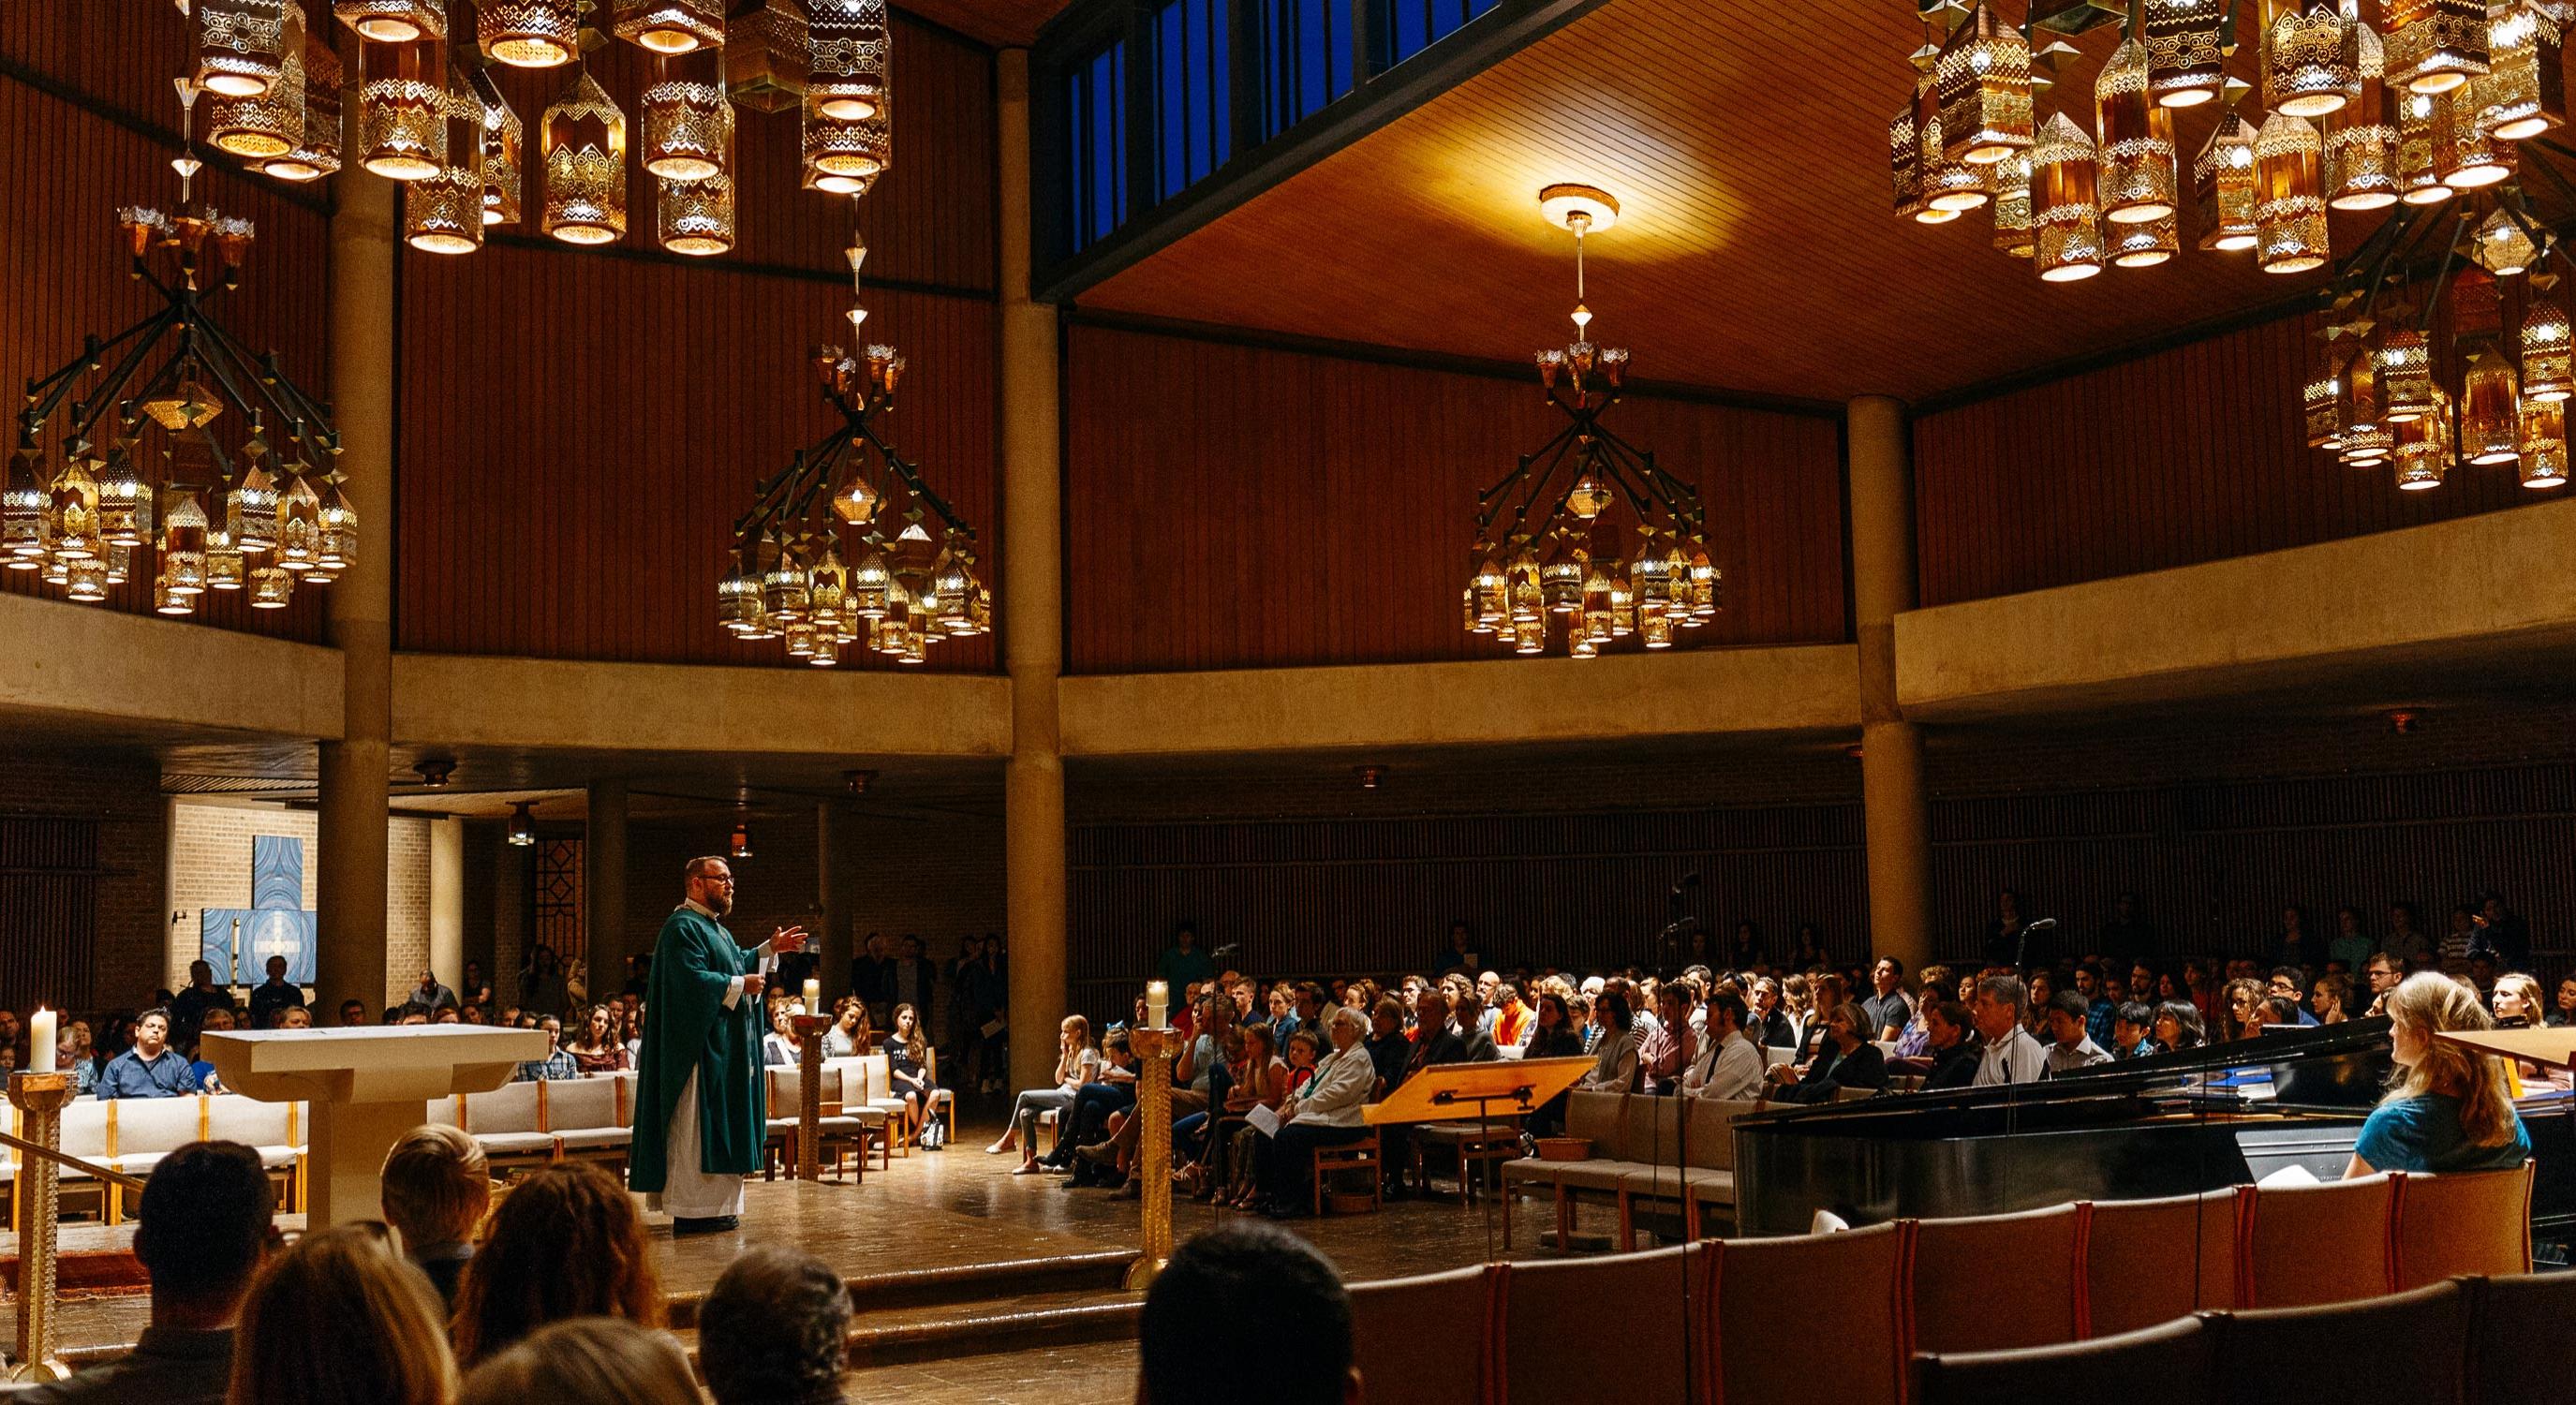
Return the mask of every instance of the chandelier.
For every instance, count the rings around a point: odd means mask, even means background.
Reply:
[[[217,294],[236,290],[255,231],[252,222],[193,200],[194,115],[201,97],[244,131],[247,108],[273,107],[293,90],[296,66],[275,9],[244,0],[199,0],[211,35],[194,74],[175,80],[183,117],[179,199],[172,213],[137,205],[118,209],[119,236],[135,279],[153,289],[163,306],[110,338],[88,336],[80,353],[47,375],[30,379],[0,497],[0,565],[36,573],[76,601],[94,602],[149,568],[154,610],[174,617],[193,614],[206,591],[248,591],[252,608],[283,609],[299,582],[323,584],[350,566],[357,550],[357,518],[340,489],[339,438],[325,406],[286,377],[273,352],[253,356],[210,311]],[[272,155],[296,153],[303,135],[279,129]]]
[[[2249,254],[2266,273],[2330,272],[2324,347],[2301,389],[2305,442],[2357,467],[2390,467],[2400,490],[2436,488],[2456,464],[2515,465],[2525,487],[2565,484],[2570,322],[2543,262],[2570,258],[2532,198],[2534,191],[2576,216],[2575,154],[2555,137],[2566,124],[2564,42],[2576,12],[2560,0],[2387,0],[2372,25],[2354,0],[2266,0],[2251,76],[2225,72],[2237,50],[2234,0],[2134,0],[2125,16],[2097,0],[2033,0],[2018,28],[1985,3],[1931,3],[1911,101],[1888,125],[1894,200],[1898,215],[1936,225],[1989,205],[1996,250],[2031,260],[2041,279],[2059,283],[2166,262],[2180,254],[2186,205],[2197,250]],[[2090,114],[2060,109],[2039,121],[2035,97],[2075,49],[2066,38],[2118,23],[2122,34],[2097,76]],[[2333,251],[2327,211],[2391,213],[2340,260]],[[2218,114],[2197,148],[2178,142],[2175,117],[2207,104]],[[2269,116],[2240,115],[2239,102],[2259,88]],[[1941,43],[1929,38],[1934,17],[1949,25]]]
[[[922,664],[932,643],[990,632],[991,594],[976,572],[975,532],[883,435],[881,422],[891,411],[907,362],[895,347],[854,341],[850,347],[818,346],[812,360],[824,398],[841,416],[841,426],[756,485],[753,503],[735,522],[734,568],[717,584],[718,623],[743,641],[783,639],[786,655],[818,667],[837,666],[844,648],[859,646],[907,664]],[[867,251],[855,243],[846,251],[855,290]],[[855,304],[847,315],[855,337],[868,313]]]
[[[603,0],[175,0],[197,27],[200,84],[213,96],[213,143],[273,178],[308,181],[340,169],[342,62],[322,28],[308,29],[307,8],[324,6],[358,37],[354,158],[370,172],[407,185],[403,237],[420,251],[456,255],[481,249],[487,228],[522,224],[525,124],[491,76],[491,68],[570,69],[568,81],[537,123],[538,232],[578,247],[620,242],[629,228],[628,156],[632,148],[652,182],[650,227],[663,250],[697,257],[729,253],[738,238],[733,159],[736,105],[759,111],[801,110],[803,187],[857,198],[892,167],[892,32],[885,0]],[[654,75],[623,102],[592,77],[584,55],[606,39],[592,12],[606,10],[604,33],[652,54]]]
[[[1566,425],[1479,496],[1464,615],[1470,634],[1498,636],[1523,655],[1545,652],[1551,621],[1562,624],[1570,656],[1589,659],[1614,640],[1637,634],[1649,650],[1671,647],[1676,632],[1704,626],[1720,609],[1722,581],[1706,544],[1705,513],[1696,487],[1671,475],[1602,421],[1619,401],[1631,360],[1628,349],[1598,347],[1590,338],[1591,312],[1584,302],[1584,237],[1611,228],[1620,207],[1607,192],[1581,185],[1555,185],[1540,192],[1542,216],[1574,235],[1576,255],[1575,341],[1535,355],[1546,398],[1565,417]]]

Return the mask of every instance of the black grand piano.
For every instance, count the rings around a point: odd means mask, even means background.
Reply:
[[[1857,1225],[1905,1217],[1962,1216],[2038,1208],[2075,1200],[2134,1199],[2193,1193],[2251,1182],[2296,1163],[2324,1180],[2342,1176],[2365,1116],[2383,1093],[2392,1065],[2385,1017],[2277,1032],[2263,1038],[2105,1065],[2032,1084],[1877,1098],[1764,1112],[1734,1123],[1738,1234],[1805,1234],[1819,1209]],[[2522,1104],[2538,1164],[2534,1220],[2535,1238],[2560,1241],[2576,1234],[2576,1111],[2560,1094]]]

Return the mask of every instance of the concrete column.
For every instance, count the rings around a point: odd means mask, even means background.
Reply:
[[[1006,896],[1012,1086],[1041,1086],[1053,1068],[1052,1029],[1067,1008],[1067,862],[1064,779],[1060,752],[1057,683],[1062,671],[1059,328],[1056,309],[1031,301],[1030,94],[1028,51],[1004,50],[999,63],[1003,517],[1002,645],[1013,696],[1013,750],[1006,779]],[[949,1081],[962,1087],[970,1071],[955,1070]]]
[[[596,779],[588,786],[584,837],[583,906],[590,992],[594,1001],[622,989],[625,978],[624,958],[635,951],[627,914],[629,830],[629,787],[623,778]]]
[[[856,815],[849,801],[829,801],[816,804],[818,909],[822,915],[818,940],[818,976],[828,1001],[848,992],[850,964],[853,958],[856,897]]]
[[[1846,433],[1853,585],[1863,725],[1864,814],[1872,947],[1916,969],[1934,957],[1927,809],[1921,731],[1899,713],[1896,699],[1893,618],[1918,604],[1909,428],[1903,403],[1887,397],[1860,397],[1849,403]]]
[[[328,639],[343,655],[343,736],[319,745],[316,1008],[330,1011],[352,996],[377,1010],[394,982],[387,968],[388,826],[393,525],[395,326],[395,192],[391,182],[353,170],[336,177],[330,237],[330,394],[342,446],[343,493],[358,517],[360,541],[355,563],[328,586]]]
[[[432,969],[464,996],[463,970],[465,959],[465,890],[464,881],[465,821],[451,817],[430,822],[429,962]]]

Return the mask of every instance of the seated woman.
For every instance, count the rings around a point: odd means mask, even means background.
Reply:
[[[2512,972],[2497,977],[2492,997],[2496,1028],[2540,1027],[2544,1018],[2543,996],[2538,981],[2526,973]],[[2529,1061],[2517,1060],[2515,1066],[2519,1086],[2508,1091],[2517,1097],[2525,1092],[2568,1090],[2573,1085],[2570,1070],[2559,1068],[2545,1069]]]
[[[792,1025],[793,1003],[783,999],[770,1001],[769,1016],[771,1032],[763,1038],[763,1065],[795,1067],[800,1064],[802,1045]]]
[[[2395,1076],[2391,1090],[2365,1121],[2346,1172],[2348,1178],[2384,1171],[2455,1172],[2516,1168],[2530,1156],[2530,1140],[2509,1097],[2503,1060],[2434,1038],[2441,1032],[2491,1029],[2494,1023],[2471,992],[2440,972],[2420,972],[2404,980],[2387,998]]]
[[[1593,1019],[1600,1032],[1595,1048],[1595,1067],[1575,1086],[1587,1090],[1633,1093],[1640,1090],[1640,1038],[1633,1026],[1633,1013],[1622,990],[1609,989],[1593,1002]]]
[[[622,1072],[630,1067],[626,1049],[614,1032],[614,1020],[608,1006],[592,1005],[586,1014],[581,1032],[564,1046],[583,1075]]]
[[[886,1038],[885,1051],[889,1059],[890,1087],[903,1098],[913,1124],[921,1129],[918,1143],[927,1151],[943,1150],[948,1140],[953,1099],[951,1092],[938,1086],[929,1069],[929,1048],[913,1005],[900,1004],[893,1013],[893,1032]]]
[[[1783,1065],[1768,1069],[1766,1076],[1783,1089],[1772,1096],[1784,1101],[1806,1103],[1831,1101],[1841,1089],[1884,1090],[1889,1079],[1883,1054],[1870,1039],[1869,1017],[1857,1002],[1845,1001],[1826,1016],[1824,1041],[1802,1076]]]
[[[2198,1008],[2187,1000],[2169,999],[2157,1006],[2153,1026],[2153,1038],[2165,1051],[2178,1051],[2200,1047],[2207,1042],[2205,1027]]]
[[[1257,1104],[1277,1112],[1289,1094],[1289,1072],[1287,1062],[1275,1055],[1273,1038],[1267,1026],[1256,1025],[1243,1027],[1243,1073],[1228,1093],[1227,1114],[1240,1117]],[[1256,1202],[1255,1186],[1256,1146],[1262,1134],[1248,1123],[1223,1130],[1229,1137],[1229,1184],[1216,1194],[1236,1209],[1252,1209]],[[1202,1182],[1192,1181],[1194,1192]]]
[[[1308,1213],[1315,1151],[1361,1139],[1369,1134],[1362,1110],[1375,1081],[1375,1071],[1363,1046],[1368,1022],[1359,1012],[1338,1006],[1323,1019],[1334,1050],[1320,1061],[1308,1084],[1282,1104],[1278,1134],[1256,1145],[1257,1175],[1265,1202],[1264,1213],[1276,1218],[1294,1218]]]
[[[1554,988],[1542,992],[1536,1001],[1532,1033],[1524,1051],[1525,1060],[1583,1056],[1583,1036],[1565,996]],[[1560,1135],[1565,1125],[1568,1095],[1562,1092],[1534,1111],[1527,1123],[1525,1141],[1538,1137]]]
[[[1116,1130],[1110,1125],[1111,1118],[1132,1108],[1136,1100],[1137,1064],[1125,1029],[1117,1029],[1104,1040],[1102,1051],[1107,1063],[1094,1081],[1081,1086],[1065,1119],[1069,1132],[1040,1165],[1074,1171],[1076,1184],[1089,1184],[1094,1178],[1088,1163],[1078,1162],[1075,1153],[1083,1147],[1107,1140]]]
[[[845,1058],[863,1055],[874,1050],[876,1042],[866,1004],[855,997],[844,996],[837,1004],[834,1025],[823,1033],[823,1055],[827,1058]]]
[[[1049,1110],[1059,1114],[1059,1145],[1071,1145],[1069,1116],[1079,1089],[1099,1079],[1103,1065],[1101,1053],[1089,1045],[1087,1016],[1068,1015],[1060,1024],[1060,1053],[1053,1087],[1023,1091],[1018,1095],[1010,1121],[1002,1138],[986,1149],[987,1154],[999,1154],[1020,1146],[1024,1162],[1013,1174],[1036,1174],[1040,1168],[1035,1131],[1038,1115]]]

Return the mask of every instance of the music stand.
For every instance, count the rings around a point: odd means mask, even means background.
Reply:
[[[1504,1106],[1503,1117],[1519,1119],[1570,1088],[1596,1066],[1595,1059],[1579,1057],[1430,1065],[1409,1078],[1379,1102],[1364,1108],[1364,1118],[1370,1125],[1493,1119],[1496,1105]],[[1492,1259],[1492,1213],[1497,1201],[1507,1217],[1512,1209],[1501,1185],[1487,1200],[1487,1260]],[[1463,1146],[1459,1166],[1463,1203],[1470,1171]]]
[[[1507,1116],[1526,1116],[1538,1106],[1570,1088],[1597,1064],[1591,1057],[1562,1058],[1431,1065],[1412,1076],[1381,1100],[1364,1108],[1364,1119],[1371,1125],[1489,1118],[1494,1104],[1512,1104]]]

